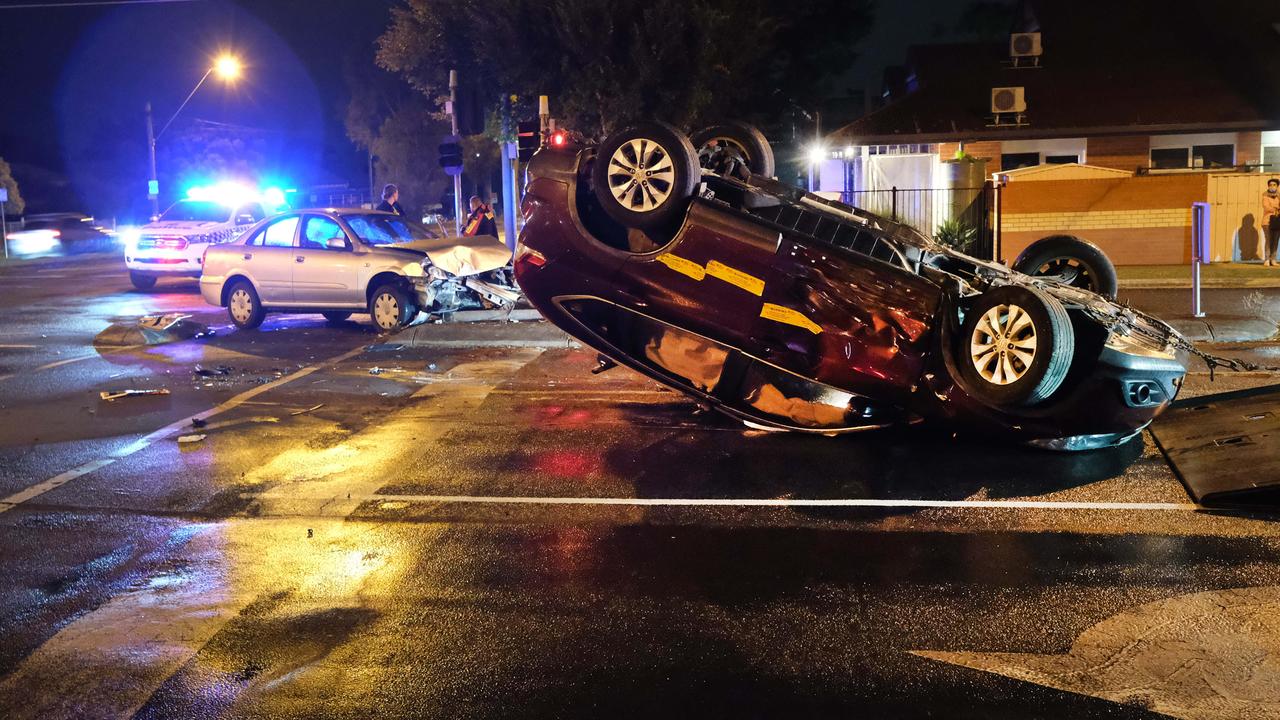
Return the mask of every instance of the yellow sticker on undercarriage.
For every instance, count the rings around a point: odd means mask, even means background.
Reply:
[[[675,271],[700,281],[704,279],[706,271],[701,265],[692,261],[670,254],[664,254],[656,257],[657,261],[662,263]]]
[[[712,260],[706,264],[706,274],[724,281],[741,288],[757,296],[762,296],[765,285],[764,280],[723,264],[718,261]]]
[[[804,315],[794,309],[770,303],[764,303],[760,315],[763,318],[805,329],[816,335],[822,333],[822,328]]]

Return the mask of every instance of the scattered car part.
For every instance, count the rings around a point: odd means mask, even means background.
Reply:
[[[180,436],[177,438],[177,442],[181,444],[187,444],[200,442],[207,438],[207,434],[189,434]]]
[[[1114,265],[1101,249],[1089,242],[1071,235],[1055,235],[1040,239],[1022,251],[1012,265],[1013,270],[1032,276],[1049,278],[1061,283],[1090,291],[1114,300],[1118,292],[1118,276]]]
[[[103,391],[99,393],[101,400],[108,401],[112,401],[127,397],[154,396],[169,395],[170,391],[165,388],[160,388],[156,389],[134,389]]]

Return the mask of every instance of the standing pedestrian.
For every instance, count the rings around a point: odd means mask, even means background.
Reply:
[[[1262,226],[1265,237],[1265,266],[1275,266],[1278,246],[1280,242],[1280,179],[1272,178],[1267,181],[1267,189],[1263,196]]]
[[[496,238],[498,234],[495,216],[491,208],[477,196],[471,196],[470,201],[471,212],[463,232],[465,236],[489,235]]]
[[[384,186],[382,193],[382,202],[378,205],[377,210],[387,212],[391,212],[401,216],[405,216],[405,211],[398,201],[399,195],[399,191],[397,186],[389,183]]]

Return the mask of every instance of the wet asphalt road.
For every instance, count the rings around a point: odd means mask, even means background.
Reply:
[[[0,500],[0,635],[0,717],[801,717],[1082,718],[1251,718],[1280,717],[1280,529],[1269,516],[1195,509],[1148,437],[1120,449],[1076,455],[1048,454],[905,430],[833,439],[747,432],[622,369],[592,376],[593,356],[572,348],[427,346],[388,351],[364,322],[331,327],[308,315],[269,319],[261,333],[234,332],[218,309],[202,306],[193,282],[165,282],[153,293],[133,292],[117,260],[80,259],[0,268]],[[94,350],[92,338],[111,322],[159,311],[183,311],[219,329],[214,337],[146,348]],[[1211,389],[1203,373],[1189,377],[1189,393],[1277,382],[1267,374],[1221,378]],[[164,386],[171,395],[102,402],[99,390]],[[1185,294],[1152,290],[1130,298],[1159,312]],[[182,446],[175,441],[196,413],[206,418],[205,440]],[[871,499],[896,506],[804,505],[794,501]],[[229,368],[227,376],[193,377],[194,365]],[[1265,358],[1269,345],[1238,349]]]

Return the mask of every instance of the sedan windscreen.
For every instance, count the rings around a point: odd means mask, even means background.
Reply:
[[[230,208],[220,203],[204,201],[180,201],[165,211],[161,216],[162,221],[218,222],[223,223],[228,222],[230,215]]]
[[[370,215],[347,215],[343,217],[357,237],[367,245],[378,246],[396,244],[438,238],[438,234],[417,223],[396,216],[388,215],[368,214]]]

